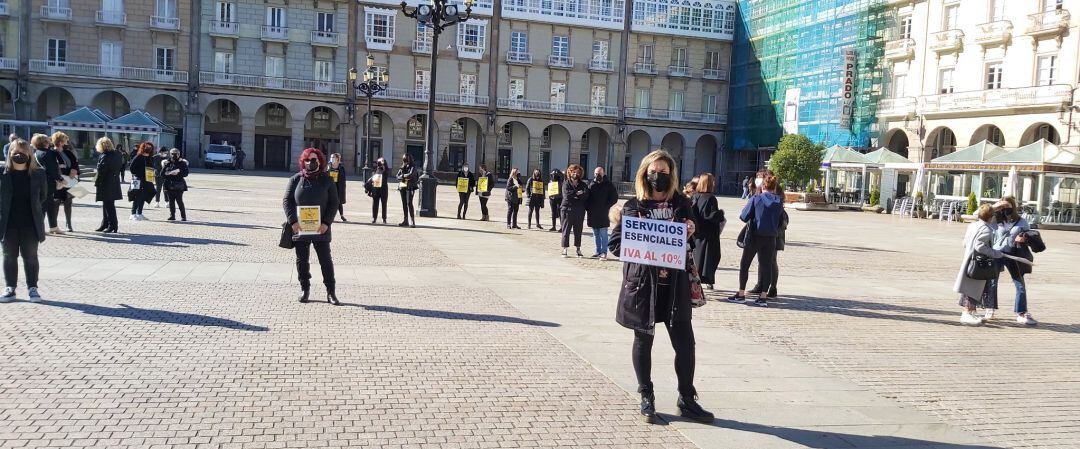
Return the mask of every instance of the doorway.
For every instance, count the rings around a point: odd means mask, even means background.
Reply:
[[[498,151],[498,157],[496,175],[499,179],[507,179],[511,170],[512,148],[500,148]]]
[[[290,165],[289,156],[291,145],[291,137],[261,135],[256,137],[255,154],[254,166],[258,170],[288,171]]]
[[[406,144],[406,153],[412,156],[415,166],[423,170],[424,158],[424,144]]]

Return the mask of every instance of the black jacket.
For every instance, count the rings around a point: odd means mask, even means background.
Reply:
[[[457,192],[460,193],[464,193],[468,194],[474,191],[476,187],[476,183],[477,175],[471,171],[467,173],[459,169],[455,178],[455,192],[456,190],[456,184],[457,178],[468,178],[468,188],[466,192]]]
[[[562,172],[557,171],[553,171],[549,177],[549,182],[555,182],[559,183],[560,188],[559,189],[558,194],[549,196],[549,199],[557,200],[561,201],[563,195],[562,188],[562,184],[565,178]]]
[[[123,170],[124,163],[122,154],[115,150],[101,153],[97,162],[94,184],[96,188],[95,200],[99,202],[104,201],[115,201],[123,199],[123,195],[120,176]]]
[[[79,160],[75,153],[69,148],[71,147],[67,147],[62,150],[63,155],[72,163],[68,170],[60,174],[66,176],[70,176],[70,170],[73,169],[76,171],[76,177],[81,173],[81,169],[79,164]]]
[[[491,172],[489,172],[485,175],[477,175],[488,178],[487,185],[488,191],[480,191],[479,187],[479,183],[477,183],[476,192],[478,196],[486,198],[490,196],[491,192],[494,188],[496,180],[494,174]]]
[[[329,175],[322,172],[318,177],[311,180],[305,179],[299,172],[291,177],[283,198],[283,207],[286,218],[289,224],[294,224],[298,222],[297,211],[297,206],[320,206],[321,220],[328,228],[327,233],[317,236],[303,236],[299,239],[325,241],[331,241],[331,235],[330,228],[338,211],[339,203],[337,195],[337,189]]]
[[[589,194],[589,187],[583,179],[578,181],[577,187],[573,187],[570,180],[568,179],[561,184],[561,192],[563,196],[561,207],[561,212],[577,212],[584,213]]]
[[[717,201],[713,194],[695,193],[691,198],[692,207],[690,216],[695,224],[695,229],[694,239],[697,240],[719,241],[720,229],[721,224],[726,221],[723,210],[719,209]]]
[[[619,294],[616,321],[626,328],[643,331],[652,330],[656,324],[654,313],[657,301],[658,267],[644,265],[633,263],[625,263],[622,270],[623,279]],[[670,270],[671,278],[672,309],[670,315],[672,322],[686,322],[692,319],[690,300],[690,284],[688,272],[684,270]],[[672,200],[674,221],[682,221],[689,217],[690,202],[680,194],[675,194]],[[610,237],[608,248],[617,258],[621,255],[621,220],[615,224]],[[638,216],[642,214],[642,206],[637,198],[632,198],[623,205],[622,214],[628,216]]]
[[[337,172],[337,180],[335,183],[340,204],[346,204],[346,178],[345,165],[339,164],[338,168],[330,168],[328,172]]]
[[[516,178],[512,177],[507,180],[504,198],[508,204],[520,204],[522,199],[519,195],[518,191],[518,187],[524,187],[520,181],[520,175]]]
[[[543,208],[545,200],[545,193],[546,185],[542,177],[537,179],[530,177],[525,182],[524,187],[527,193],[528,203],[531,206],[536,206]],[[539,194],[534,193],[533,188],[533,182],[540,182],[540,189],[541,193]]]
[[[410,190],[417,190],[419,175],[415,165],[415,164],[407,167],[403,166],[398,169],[396,176],[399,182],[407,182],[407,188]]]
[[[30,196],[31,202],[30,209],[38,242],[44,242],[46,235],[44,227],[43,210],[40,206],[48,197],[46,186],[49,182],[43,169],[30,171]],[[5,237],[12,205],[12,176],[8,174],[6,167],[0,166],[0,241]]]
[[[187,161],[181,158],[174,162],[170,159],[163,162],[159,175],[162,179],[163,189],[170,191],[188,191],[185,179],[189,174],[189,166]],[[175,175],[168,175],[167,173],[179,169],[179,173]]]
[[[162,176],[164,163],[170,159],[167,153],[160,152],[153,156],[153,160],[155,171],[155,180],[157,184],[162,184],[164,181],[164,177]]]
[[[140,189],[144,189],[153,188],[153,185],[146,183],[146,169],[148,168],[155,169],[154,165],[154,158],[150,156],[136,156],[130,160],[129,170],[134,178],[140,180]]]
[[[619,198],[617,189],[611,181],[605,176],[602,181],[595,181],[589,185],[589,191],[586,203],[587,211],[587,225],[591,228],[607,228],[611,226],[609,215],[610,208],[616,204]]]
[[[52,198],[56,190],[56,182],[63,181],[59,167],[58,153],[51,150],[38,148],[35,153],[38,163],[44,170],[47,181],[47,198]]]

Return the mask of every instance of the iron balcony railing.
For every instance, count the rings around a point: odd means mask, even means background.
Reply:
[[[72,18],[72,12],[71,8],[67,7],[53,6],[45,5],[41,7],[41,13],[42,17],[48,20],[53,20],[70,21]]]
[[[618,115],[618,107],[609,106],[541,101],[520,99],[500,98],[497,103],[498,108],[538,112],[547,112],[584,115],[614,117]]]
[[[232,22],[213,20],[210,23],[209,33],[213,35],[232,36],[238,36],[239,32],[239,24],[236,22]]]
[[[153,28],[163,30],[179,30],[179,26],[180,22],[178,17],[158,16],[150,16],[150,27]]]
[[[184,71],[164,70],[149,68],[129,67],[54,61],[48,60],[35,59],[29,61],[29,68],[31,72],[46,73],[82,77],[109,78],[142,81],[177,83],[186,83],[188,79],[188,73]]]
[[[200,73],[200,83],[210,85],[229,86],[258,89],[262,88],[287,91],[315,93],[333,95],[346,95],[346,83],[329,81],[305,80],[260,76],[205,71]]]
[[[532,60],[531,53],[525,52],[517,52],[511,51],[507,52],[506,59],[507,63],[514,64],[531,64]]]
[[[127,16],[123,11],[114,11],[100,10],[96,12],[95,19],[97,24],[122,26],[126,25]]]
[[[727,116],[724,114],[657,109],[635,108],[626,108],[626,116],[632,118],[656,120],[661,120],[715,124],[722,124],[727,122]]]
[[[489,97],[480,95],[444,93],[437,92],[435,98],[436,103],[443,104],[469,106],[487,106],[489,103]],[[378,94],[373,98],[394,100],[409,101],[426,102],[429,94],[427,89],[413,89],[389,88]]]

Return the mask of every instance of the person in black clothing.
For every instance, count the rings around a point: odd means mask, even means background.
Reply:
[[[336,285],[333,261],[331,257],[331,227],[338,209],[337,189],[334,182],[327,173],[327,164],[323,153],[314,147],[303,150],[299,160],[300,171],[291,177],[283,199],[283,208],[288,222],[292,227],[297,271],[302,291],[299,301],[303,303],[308,302],[310,294],[310,249],[314,246],[320,265],[329,303],[340,306],[335,289]],[[300,229],[298,206],[319,206],[321,224],[316,235],[300,235]]]
[[[53,144],[52,150],[58,166],[58,170],[63,181],[58,185],[53,199],[48,206],[57,210],[52,213],[58,217],[61,206],[65,214],[67,232],[73,232],[71,217],[72,213],[72,198],[66,183],[68,177],[77,180],[79,171],[78,160],[71,148],[69,137],[65,133],[59,131],[52,133],[51,140]]]
[[[181,157],[180,151],[176,148],[172,148],[169,152],[169,156],[162,164],[161,170],[162,186],[170,212],[169,221],[174,221],[176,216],[176,209],[178,205],[181,216],[181,221],[187,221],[186,210],[183,198],[184,193],[188,188],[185,178],[189,175],[189,165],[187,161]]]
[[[57,153],[52,147],[50,138],[43,134],[36,134],[32,137],[31,144],[36,150],[34,156],[41,167],[45,172],[47,180],[47,198],[42,204],[42,209],[47,215],[50,234],[60,234],[57,221],[59,205],[55,200],[57,190],[63,186],[63,179],[61,175]]]
[[[519,209],[522,202],[522,197],[524,190],[520,178],[519,170],[515,167],[511,171],[506,183],[505,196],[505,200],[507,204],[507,216],[506,221],[507,225],[507,229],[521,229],[517,223],[517,218]]]
[[[771,274],[771,283],[766,292],[767,299],[773,299],[778,297],[777,284],[779,276],[778,253],[785,249],[786,237],[786,230],[789,224],[789,216],[786,210],[782,210],[779,227],[776,240],[776,254],[773,258]],[[752,295],[759,295],[761,292],[761,286],[758,282],[748,293]],[[778,184],[776,195],[783,200],[785,195],[782,185]],[[772,174],[770,170],[765,171]]]
[[[120,173],[120,177],[121,183],[126,182],[126,174],[130,160],[130,156],[129,152],[125,149],[123,145],[117,144],[115,149],[121,157],[122,165]]]
[[[346,202],[346,175],[344,167],[341,163],[341,155],[338,153],[333,153],[330,157],[328,173],[335,185],[338,193],[339,202],[338,211],[342,222],[348,222],[344,215],[344,205]]]
[[[467,164],[463,164],[457,173],[456,179],[460,180],[463,178],[467,179],[466,191],[458,191],[459,199],[459,203],[457,209],[457,219],[465,219],[468,209],[470,193],[476,188],[476,178],[475,174],[471,173]]]
[[[587,215],[587,225],[592,229],[596,246],[593,258],[607,259],[607,250],[609,239],[608,229],[611,225],[609,217],[609,211],[618,201],[619,197],[617,189],[607,177],[602,167],[595,167],[594,172],[594,181],[588,186],[589,192],[588,199],[586,203]]]
[[[687,269],[679,270],[626,262],[623,268],[623,279],[619,293],[616,319],[619,324],[634,331],[632,360],[641,396],[641,414],[647,423],[656,423],[656,415],[654,388],[651,377],[651,352],[657,323],[664,323],[675,352],[675,370],[678,381],[679,400],[676,405],[682,416],[698,422],[711,423],[715,417],[698,404],[693,383],[696,364],[690,293],[690,279]],[[666,151],[657,150],[644,157],[635,177],[635,196],[624,204],[621,215],[657,220],[685,222],[689,236],[694,236],[694,222],[689,219],[690,202],[676,190],[677,181],[673,176],[677,171],[675,162]],[[617,215],[608,248],[616,257],[621,256],[622,225]]]
[[[166,161],[169,160],[169,153],[167,149],[162,146],[157,153],[153,156],[153,160],[155,172],[155,185],[154,208],[161,208],[161,196],[163,192],[164,177],[162,175],[162,169]]]
[[[482,215],[481,221],[489,221],[489,213],[487,204],[495,184],[495,178],[494,174],[488,171],[485,164],[480,164],[478,172],[476,193],[479,199]],[[482,186],[480,181],[481,177],[487,180],[486,185]],[[486,187],[486,190],[480,188],[482,187]]]
[[[382,211],[382,222],[386,224],[386,213],[388,197],[388,184],[389,168],[384,158],[380,157],[375,164],[372,176],[366,182],[366,188],[370,188],[371,196],[373,201],[372,208],[372,223],[376,223],[380,206]]]
[[[528,229],[532,230],[532,219],[535,214],[537,229],[543,230],[541,223],[541,209],[543,208],[545,200],[545,185],[540,168],[534,169],[526,187],[528,191]]]
[[[584,257],[580,250],[582,229],[586,213],[586,205],[589,193],[588,185],[583,179],[583,168],[577,164],[572,164],[567,169],[567,180],[562,184],[561,189],[564,198],[561,205],[562,225],[562,240],[561,244],[563,257],[568,257],[569,239],[570,233],[574,232],[574,242],[577,257]]]
[[[43,213],[41,205],[47,198],[47,189],[48,181],[45,173],[31,155],[30,146],[26,141],[19,139],[10,145],[0,178],[0,239],[3,251],[3,266],[6,288],[0,300],[8,301],[14,298],[18,279],[18,257],[22,257],[30,301],[35,302],[41,299],[38,289],[39,262],[38,257],[38,245],[45,240],[46,234],[43,225]]]
[[[748,225],[746,232],[751,234],[750,242],[743,249],[742,257],[740,261],[739,288],[736,294],[728,298],[729,302],[741,303],[747,301],[745,288],[749,275],[749,268],[756,255],[758,262],[758,275],[759,297],[751,304],[762,307],[767,307],[767,292],[772,286],[772,269],[775,262],[777,238],[783,214],[783,201],[776,193],[779,183],[777,178],[771,171],[763,170],[757,173],[755,184],[761,192],[751,195],[739,218]]]
[[[548,182],[549,188],[547,192],[551,214],[551,226],[548,231],[555,232],[561,232],[561,230],[557,225],[557,220],[561,214],[562,194],[562,184],[564,180],[563,172],[554,168],[550,174]],[[554,189],[549,187],[554,183]],[[559,221],[560,225],[563,222]]]
[[[397,172],[397,178],[399,182],[398,188],[401,198],[403,207],[404,221],[398,225],[404,227],[415,227],[415,211],[413,203],[413,199],[418,186],[418,180],[419,176],[412,157],[409,153],[402,156],[402,165]]]
[[[150,142],[142,142],[137,148],[135,156],[131,160],[129,169],[133,177],[132,184],[138,184],[129,190],[129,199],[132,203],[130,220],[141,221],[149,220],[143,214],[144,206],[147,202],[151,201],[156,193],[156,171],[154,165],[154,144]]]
[[[715,273],[721,257],[720,235],[726,222],[723,209],[719,209],[717,201],[713,193],[717,184],[714,177],[711,173],[706,173],[699,176],[695,192],[690,198],[692,204],[691,213],[691,219],[695,222],[696,230],[693,239],[693,261],[699,275],[701,284],[712,291],[715,281]]]
[[[96,167],[96,173],[94,181],[96,189],[95,200],[102,203],[102,219],[101,224],[95,232],[116,233],[118,229],[118,218],[115,205],[115,201],[122,199],[121,176],[123,172],[123,158],[119,151],[114,149],[112,140],[103,136],[96,143],[95,148],[99,156]]]

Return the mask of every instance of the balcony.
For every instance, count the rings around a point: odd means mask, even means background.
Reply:
[[[1004,45],[1008,44],[1011,39],[1013,28],[1012,22],[1006,20],[986,23],[977,26],[977,33],[974,39],[976,43],[985,46],[991,46]]]
[[[1061,111],[1071,100],[1071,87],[1067,85],[1051,85],[974,91],[924,96],[920,98],[922,105],[919,111],[923,114],[938,114],[961,113],[966,114],[976,111],[996,111],[1007,112],[1019,110],[1044,110],[1048,112]]]
[[[161,70],[150,68],[124,67],[108,66],[97,64],[88,64],[68,62],[59,62],[47,60],[29,60],[29,68],[30,72],[54,74],[77,77],[106,78],[140,81],[176,83],[186,83],[188,79],[188,73],[183,71]]]
[[[607,117],[616,117],[618,114],[618,107],[583,104],[528,100],[520,99],[499,98],[497,104],[498,108],[534,112],[568,114]]]
[[[267,89],[296,92],[323,94],[343,97],[346,93],[346,84],[342,82],[304,80],[259,76],[204,71],[200,73],[200,83],[208,85],[241,87],[239,88]]]
[[[439,104],[467,106],[487,107],[489,103],[489,97],[479,95],[442,93],[436,92],[435,101]],[[425,89],[411,89],[389,88],[373,97],[377,99],[417,102],[426,102],[430,93]]]
[[[634,73],[642,75],[656,75],[657,73],[656,64],[649,62],[636,62],[634,65]]]
[[[165,31],[179,31],[180,22],[178,17],[156,16],[150,16],[150,27],[153,29]]]
[[[238,37],[239,33],[239,24],[236,22],[229,22],[213,20],[210,23],[209,34],[213,36],[224,37]]]
[[[96,25],[122,27],[126,26],[126,14],[122,11],[108,11],[100,10],[96,12],[95,21]]]
[[[1052,36],[1057,35],[1059,36],[1069,28],[1070,14],[1068,10],[1062,9],[1033,14],[1029,16],[1029,25],[1027,29],[1027,34],[1034,37]]]
[[[5,58],[0,58],[0,70],[18,70],[19,64],[17,58],[3,57]]]
[[[709,69],[708,68],[703,70],[702,76],[704,80],[727,81],[728,77],[728,73],[726,69],[715,69],[717,68]]]
[[[432,45],[430,41],[425,41],[415,40],[412,44],[412,53],[417,54],[423,54],[430,55],[432,50]]]
[[[10,15],[8,5],[9,4],[5,1],[0,1],[0,16],[6,16]]]
[[[593,59],[589,61],[588,69],[593,72],[600,72],[609,73],[614,71],[612,61],[608,60],[597,59]]]
[[[532,61],[531,53],[525,52],[517,52],[511,51],[506,53],[506,61],[508,64],[531,65]]]
[[[54,21],[71,21],[72,17],[72,9],[67,7],[51,6],[45,5],[41,7],[41,17],[43,20]]]
[[[548,62],[548,66],[552,68],[565,69],[570,69],[573,67],[574,61],[573,57],[565,56],[549,55]]]
[[[462,45],[458,44],[457,47],[458,58],[465,59],[477,60],[482,59],[485,51],[484,46]]]
[[[261,39],[266,41],[283,42],[287,42],[289,39],[289,28],[279,26],[263,25],[261,31]]]
[[[691,76],[691,71],[690,67],[681,65],[670,65],[668,69],[667,73],[669,77],[682,77],[687,78]]]
[[[537,0],[506,0],[501,3],[502,16],[507,19],[516,19],[558,24],[575,25],[590,28],[601,28],[613,30],[622,30],[626,4],[625,0],[613,0],[609,3],[598,1]]]
[[[887,60],[909,60],[913,58],[915,53],[915,41],[909,38],[886,41],[884,49],[884,55]]]
[[[626,108],[626,117],[631,118],[654,120],[661,120],[683,122],[689,122],[709,124],[723,124],[727,122],[727,116],[723,114],[711,113],[681,111],[661,109],[631,108]]]
[[[962,48],[964,35],[963,30],[952,29],[931,34],[929,48],[937,53],[958,52]]]
[[[899,98],[881,99],[878,104],[877,116],[882,118],[891,117],[909,117],[914,116],[916,108],[917,100],[915,97],[903,97]]]
[[[339,46],[339,33],[328,31],[312,30],[310,36],[310,43],[315,46],[334,47]]]
[[[388,52],[392,50],[395,39],[392,37],[384,37],[368,35],[365,35],[365,42],[368,50]]]

